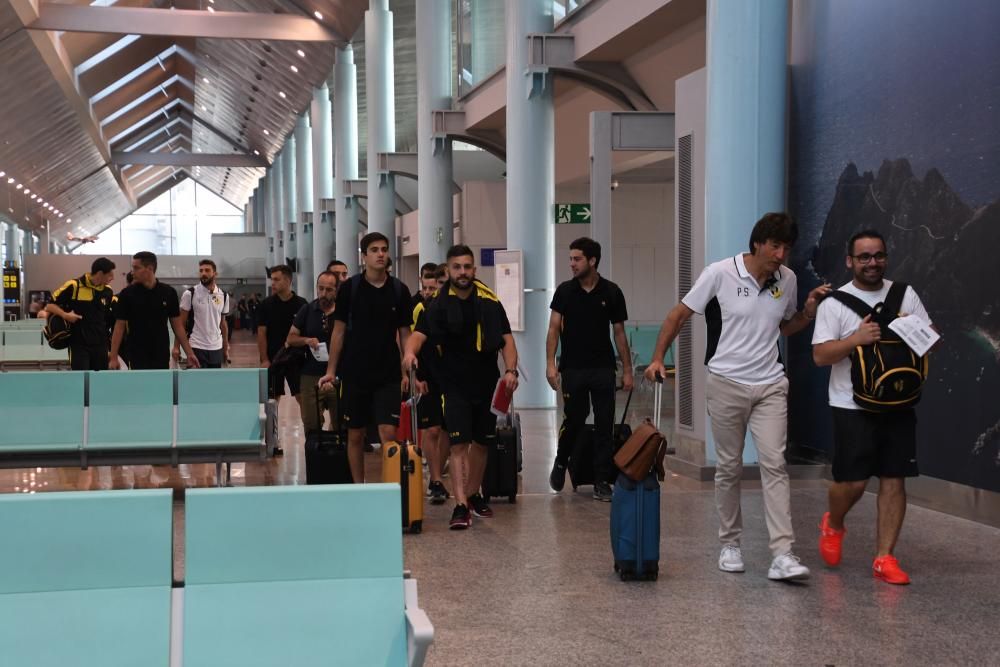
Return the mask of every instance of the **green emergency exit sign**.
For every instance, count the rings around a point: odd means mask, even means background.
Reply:
[[[555,206],[555,224],[585,224],[591,222],[591,207],[589,203],[557,203]]]

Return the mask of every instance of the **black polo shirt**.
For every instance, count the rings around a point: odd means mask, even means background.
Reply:
[[[308,303],[304,298],[292,292],[290,297],[286,302],[273,294],[262,301],[257,311],[257,320],[258,326],[266,327],[266,336],[268,359],[273,360],[275,356],[284,345],[296,314],[304,306]]]
[[[293,325],[299,332],[302,337],[311,338],[317,338],[321,343],[325,343],[329,352],[330,339],[334,321],[334,312],[325,314],[319,304],[319,299],[315,299],[298,311],[293,321]],[[323,376],[326,372],[327,362],[317,362],[310,348],[306,356],[306,360],[301,369],[302,375]]]
[[[343,347],[337,365],[337,372],[340,377],[367,387],[375,387],[401,379],[401,356],[397,338],[399,328],[409,328],[412,316],[411,295],[405,284],[389,276],[381,287],[376,287],[367,281],[362,273],[349,279],[338,288],[335,318],[347,326]],[[356,290],[356,301],[353,294]]]
[[[130,368],[139,369],[169,369],[170,353],[169,320],[180,315],[179,300],[176,289],[158,280],[150,290],[138,283],[128,286],[119,293],[115,308],[115,319],[126,321],[128,334],[125,342]]]
[[[71,327],[71,344],[89,347],[107,347],[109,342],[109,320],[112,325],[111,307],[114,292],[109,286],[96,287],[91,281],[91,277],[88,272],[79,278],[67,281],[53,293],[54,302],[65,311],[79,314],[83,317]]]
[[[616,284],[599,276],[594,288],[588,293],[576,278],[559,284],[549,308],[562,316],[563,326],[560,336],[561,349],[559,370],[570,369],[615,368],[615,357],[609,326],[628,319],[624,295]]]

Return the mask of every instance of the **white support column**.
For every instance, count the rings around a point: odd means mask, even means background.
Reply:
[[[282,154],[282,223],[285,229],[284,240],[286,264],[289,257],[298,259],[297,240],[298,225],[296,225],[297,217],[296,186],[296,156],[294,135],[290,134],[287,138]],[[291,285],[295,290],[295,277]]]
[[[312,133],[307,117],[303,115],[298,118],[295,131],[296,181],[297,261],[300,269],[296,275],[297,292],[311,302],[314,293],[315,273],[313,267],[313,252],[312,223],[304,222],[313,209],[312,141]]]
[[[358,178],[358,123],[357,100],[357,73],[353,58],[353,47],[347,45],[336,49],[334,109],[334,142],[336,158],[334,191],[336,199],[335,230],[336,238],[336,258],[348,265],[350,273],[357,273],[359,266],[358,237],[359,229],[357,204],[348,193],[347,182]]]
[[[452,99],[451,82],[451,0],[423,0],[416,7],[417,75],[417,100],[418,218],[419,260],[421,265],[427,262],[442,263],[453,240],[453,214],[452,193],[453,173],[451,140],[444,138],[435,138],[432,120],[433,110],[450,108]]]
[[[335,258],[333,249],[334,237],[333,216],[322,212],[321,200],[326,199],[333,199],[335,195],[333,181],[333,135],[331,101],[328,88],[324,85],[314,90],[310,114],[312,127],[312,172],[313,196],[312,251],[313,273],[317,275]]]
[[[259,206],[262,218],[263,228],[265,236],[265,263],[268,268],[275,264],[275,232],[272,213],[272,183],[271,170],[268,171],[260,182],[259,189],[262,195],[262,198]]]
[[[394,176],[389,173],[380,173],[378,167],[378,153],[395,152],[394,66],[393,49],[393,15],[389,8],[389,0],[370,0],[370,7],[365,16],[365,61],[368,134],[367,148],[368,232],[380,232],[388,238],[390,250],[395,247],[395,199]]]
[[[507,71],[507,192],[507,249],[522,250],[524,262],[524,332],[515,335],[522,368],[529,374],[515,395],[516,405],[527,408],[551,408],[556,406],[556,396],[545,380],[545,344],[550,303],[554,289],[554,111],[551,73],[529,72],[527,35],[533,33],[550,33],[554,30],[551,0],[506,0]]]
[[[286,232],[283,211],[283,152],[279,152],[275,157],[272,163],[272,172],[271,176],[272,186],[272,200],[271,207],[273,228],[275,232],[274,257],[275,264],[285,264],[286,260]]]

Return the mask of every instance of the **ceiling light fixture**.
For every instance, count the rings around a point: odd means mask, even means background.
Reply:
[[[265,136],[269,136],[270,134],[268,130],[264,128],[263,133]]]
[[[16,190],[19,190],[23,189],[23,185],[21,184],[17,184],[16,186]]]
[[[302,49],[298,49],[297,52],[297,53],[300,57],[305,58],[305,53]]]
[[[293,73],[298,73],[299,70],[298,69],[295,65],[291,65],[290,68]]]
[[[203,111],[207,111],[207,109],[206,105],[202,104],[201,107],[201,108]]]
[[[30,189],[25,188],[27,189],[24,190],[24,194],[27,195],[31,193]]]
[[[212,6],[208,6],[207,9],[209,12],[214,13],[215,11],[215,10]]]
[[[323,20],[323,16],[321,12],[318,11],[314,11],[314,16],[319,20]]]
[[[256,150],[253,151],[256,156],[259,156],[260,154],[259,150],[254,149]]]
[[[0,171],[0,178],[4,177],[6,174],[6,172],[4,171]]]
[[[203,77],[203,81],[205,84],[209,84],[210,83],[208,78],[207,77]]]
[[[15,179],[13,178],[8,178],[7,184],[13,184],[15,181]]]
[[[286,99],[286,95],[283,91],[279,91],[279,95],[282,99]]]

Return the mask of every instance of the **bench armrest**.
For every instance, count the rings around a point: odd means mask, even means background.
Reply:
[[[416,579],[406,578],[404,582],[404,596],[407,633],[407,643],[408,663],[409,667],[419,667],[423,665],[425,660],[427,651],[434,639],[434,628],[425,612],[418,607],[417,586]]]

